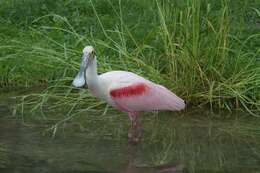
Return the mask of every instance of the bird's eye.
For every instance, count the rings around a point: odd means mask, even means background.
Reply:
[[[92,54],[95,55],[96,55],[95,51],[92,51]]]

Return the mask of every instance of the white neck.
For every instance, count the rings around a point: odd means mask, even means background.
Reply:
[[[98,87],[98,78],[97,69],[97,65],[96,56],[93,61],[88,65],[86,72],[86,80],[87,84],[90,89],[94,89]]]

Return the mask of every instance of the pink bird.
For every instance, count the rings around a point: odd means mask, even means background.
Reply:
[[[94,48],[91,46],[86,46],[83,50],[82,62],[81,63],[80,70],[73,82],[74,87],[83,87],[86,83],[92,95],[107,102],[109,104],[119,110],[127,113],[131,123],[128,133],[128,139],[130,143],[137,143],[142,135],[142,128],[140,123],[138,119],[138,112],[153,111],[162,110],[179,111],[185,108],[185,102],[180,98],[163,86],[154,83],[138,75],[131,72],[125,71],[112,71],[104,73],[100,75],[97,74],[97,60]]]

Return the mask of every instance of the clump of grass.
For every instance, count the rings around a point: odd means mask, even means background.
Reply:
[[[77,90],[71,87],[71,82],[79,67],[81,49],[89,43],[97,48],[100,73],[111,70],[129,70],[141,75],[157,83],[164,85],[188,101],[189,105],[207,105],[212,108],[222,108],[230,110],[243,108],[255,116],[260,109],[260,78],[259,51],[257,44],[260,34],[257,30],[247,28],[247,24],[256,28],[256,23],[259,18],[257,9],[251,8],[255,3],[236,4],[232,1],[200,1],[190,0],[186,2],[161,1],[155,0],[148,4],[144,1],[137,1],[106,0],[102,1],[83,1],[75,2],[69,1],[64,4],[63,11],[53,12],[34,18],[25,25],[27,29],[20,38],[11,39],[2,38],[6,45],[1,45],[0,69],[3,75],[0,83],[2,87],[11,85],[32,86],[39,84],[48,84],[47,90],[23,96],[22,105],[32,106],[34,110],[41,108],[48,103],[52,104],[49,109],[68,107],[70,113],[75,111],[74,107],[85,107],[103,104],[92,98],[81,90]],[[247,22],[243,15],[244,12],[249,14],[251,24]],[[244,22],[234,23],[234,18]],[[47,2],[46,8],[51,9]],[[243,9],[236,10],[242,5]],[[67,13],[74,10],[72,14]]]

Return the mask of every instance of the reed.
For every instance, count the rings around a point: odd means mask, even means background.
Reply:
[[[126,70],[135,72],[155,82],[166,86],[185,99],[190,107],[206,105],[211,108],[227,109],[231,111],[235,109],[242,109],[248,111],[252,115],[256,116],[260,109],[260,77],[259,54],[259,41],[260,34],[257,28],[257,20],[259,20],[259,11],[255,8],[257,1],[221,1],[202,0],[174,1],[167,0],[135,1],[108,0],[74,1],[43,1],[42,12],[33,10],[36,4],[30,0],[25,1],[27,9],[20,7],[18,1],[16,5],[6,1],[0,3],[1,22],[0,49],[0,70],[1,74],[0,83],[1,88],[48,86],[43,90],[23,95],[21,105],[30,107],[34,110],[41,109],[47,105],[51,108],[56,109],[66,106],[70,112],[77,113],[77,110],[90,109],[98,105],[102,110],[106,110],[103,103],[92,98],[85,89],[76,89],[71,86],[71,82],[79,67],[82,47],[89,44],[96,46],[100,73],[111,70]]]

